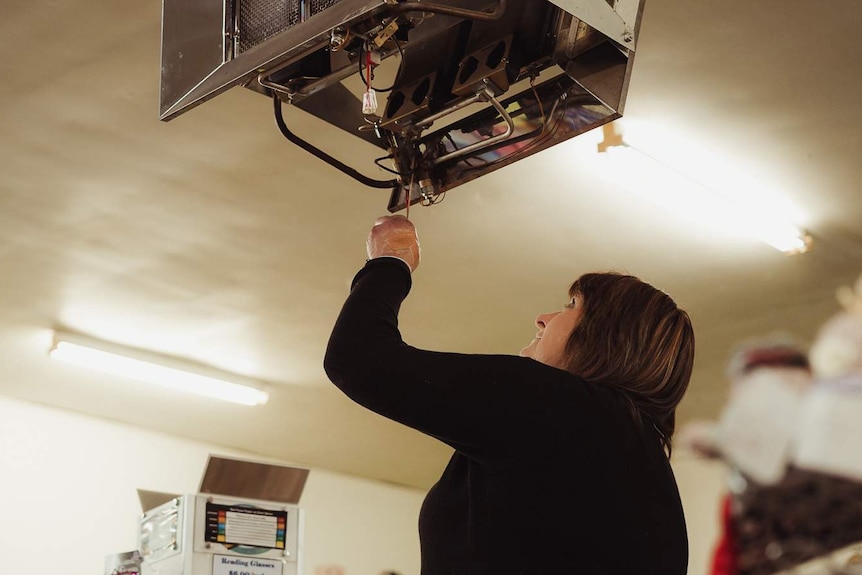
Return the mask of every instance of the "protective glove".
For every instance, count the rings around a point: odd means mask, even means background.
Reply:
[[[377,219],[367,238],[366,243],[368,258],[373,259],[380,257],[394,257],[400,259],[406,263],[412,273],[418,267],[420,260],[420,247],[417,233],[413,224],[405,216],[397,215],[393,216],[382,216]]]

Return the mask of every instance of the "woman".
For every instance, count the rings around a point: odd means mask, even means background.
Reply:
[[[687,538],[678,491],[668,462],[676,408],[689,382],[695,344],[689,318],[668,296],[630,276],[590,274],[573,283],[564,310],[536,317],[537,337],[517,356],[440,353],[415,349],[402,341],[396,324],[399,309],[411,286],[411,272],[419,265],[419,245],[413,225],[401,216],[379,218],[367,239],[369,261],[357,275],[331,336],[325,359],[327,375],[344,393],[365,407],[439,439],[456,449],[445,471],[425,499],[419,518],[422,575],[533,575],[556,574],[685,575],[687,564]]]

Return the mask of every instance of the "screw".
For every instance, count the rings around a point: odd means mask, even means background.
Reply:
[[[627,30],[624,34],[623,36],[623,40],[627,43],[629,43],[633,41],[633,36],[632,32]]]
[[[337,29],[333,29],[331,34],[330,43],[330,48],[336,48],[341,45],[344,41],[344,36],[342,32]]]

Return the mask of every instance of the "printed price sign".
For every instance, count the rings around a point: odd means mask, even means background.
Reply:
[[[219,555],[214,555],[212,574],[215,575],[282,575],[283,562],[277,560]]]
[[[205,540],[209,542],[221,543],[227,545],[237,545],[273,549],[285,549],[285,540],[287,517],[287,511],[277,511],[234,505],[222,505],[208,502],[206,506],[206,519]]]

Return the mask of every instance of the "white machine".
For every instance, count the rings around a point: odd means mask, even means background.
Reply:
[[[145,491],[138,491],[144,511],[140,524],[139,548],[141,557],[141,575],[299,575],[302,571],[303,510],[297,505],[309,470],[210,456],[198,494],[183,496]]]

